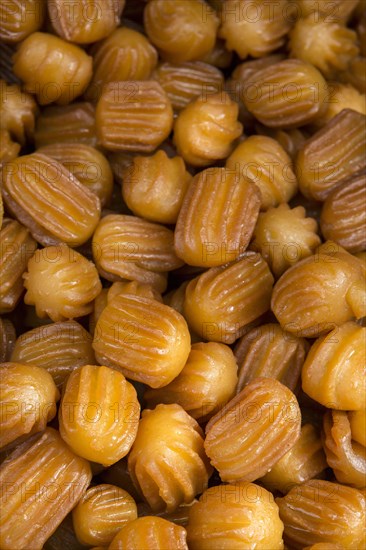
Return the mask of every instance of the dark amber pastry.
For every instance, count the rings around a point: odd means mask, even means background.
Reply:
[[[266,4],[261,0],[225,0],[220,11],[221,25],[219,32],[219,36],[225,39],[227,49],[236,51],[242,60],[250,56],[254,57],[262,57],[275,50],[279,49],[285,42],[286,35],[292,26],[291,15],[291,4],[286,0],[280,0],[272,5]]]
[[[323,115],[327,108],[328,89],[326,81],[318,70],[311,65],[302,61],[293,59],[287,59],[255,72],[246,84],[244,89],[243,98],[246,108],[264,125],[275,128],[291,128],[311,123],[319,117]]]
[[[46,4],[45,0],[6,0],[2,3],[1,10],[0,33],[1,40],[7,43],[18,43],[34,32],[40,29],[43,23],[46,12]]]
[[[305,392],[313,399],[327,407],[340,410],[358,410],[365,407],[366,391],[364,380],[365,375],[364,368],[366,361],[366,352],[364,344],[366,329],[353,321],[349,321],[341,325],[335,326],[329,334],[318,339],[311,347],[302,369],[302,385]]]
[[[15,328],[12,322],[8,319],[0,317],[0,363],[9,362],[15,344],[16,338],[16,333]]]
[[[169,384],[160,389],[148,389],[143,396],[148,407],[152,408],[161,403],[169,404],[176,403],[182,406],[192,417],[201,422],[205,421],[222,408],[234,394],[237,381],[237,365],[232,351],[227,345],[211,342],[193,344],[187,362],[179,375]]]
[[[259,377],[275,378],[292,390],[293,392],[299,389],[301,369],[305,359],[308,345],[307,347],[306,341],[282,330],[278,324],[271,323],[262,325],[251,330],[240,339],[235,348],[235,355],[239,368],[238,377],[237,394],[252,380]]]
[[[1,503],[0,530],[0,546],[5,550],[13,550],[17,548],[41,549],[46,541],[80,499],[91,481],[92,476],[89,462],[75,455],[63,441],[56,430],[47,428],[40,437],[36,436],[17,447],[9,457],[1,464],[0,471]]]
[[[190,174],[186,169],[183,159],[179,156],[169,157],[164,150],[159,150],[152,156],[135,156],[130,164],[122,173],[122,192],[124,200],[134,214],[154,222],[169,224],[176,223],[181,206],[191,178]]]
[[[100,202],[98,197],[78,181],[63,165],[47,156],[39,153],[19,157],[10,164],[6,165],[3,171],[3,197],[10,211],[28,228],[35,239],[45,246],[58,244],[64,242],[72,246],[77,246],[87,241],[92,234],[99,220],[100,214]]]
[[[361,174],[346,181],[331,191],[324,203],[321,214],[320,227],[325,238],[333,240],[351,253],[363,252],[366,248],[366,174]]]
[[[82,316],[89,314],[93,308],[93,301],[101,289],[101,283],[95,266],[83,256],[65,245],[53,246],[37,250],[28,263],[28,270],[24,275],[24,285],[27,290],[24,300],[26,304],[35,306],[38,317],[43,318],[48,316],[55,322]]]
[[[133,81],[111,82],[105,85],[96,108],[96,122],[97,134],[101,144],[109,151],[130,151],[138,153],[148,153],[154,151],[170,134],[173,124],[173,111],[168,96],[158,82],[152,81]]]
[[[269,128],[259,124],[257,124],[256,127],[257,132],[262,135],[266,135],[276,140],[283,148],[293,161],[295,160],[298,151],[303,145],[307,138],[307,133],[305,133],[303,129],[295,128],[285,130]]]
[[[227,50],[225,44],[224,40],[217,38],[214,48],[202,57],[200,61],[214,66],[220,69],[225,69],[230,67],[233,57],[233,52]]]
[[[364,447],[366,447],[366,408],[356,411],[350,411],[348,414],[348,418],[350,423],[352,439],[353,440],[360,444]]]
[[[92,50],[93,56],[93,77],[89,87],[85,94],[88,99],[99,99],[104,85],[110,82],[144,80],[148,80],[157,63],[157,53],[155,49],[143,34],[131,28],[125,27],[119,27],[103,41]]]
[[[301,434],[299,438],[292,448],[281,458],[261,480],[265,487],[272,492],[278,490],[285,494],[295,486],[320,475],[328,466],[326,458],[323,449],[320,431],[310,424],[304,424],[301,429]]]
[[[141,218],[116,214],[111,214],[104,217],[97,226],[93,236],[93,257],[101,275],[109,280],[116,281],[123,279],[133,280],[154,286],[160,293],[166,289],[166,278],[164,273],[184,264],[175,254],[173,243],[173,232],[164,226],[149,222]]]
[[[306,217],[306,212],[304,206],[298,206],[292,209],[286,204],[281,204],[276,208],[270,208],[265,212],[259,215],[253,234],[253,240],[251,244],[251,249],[260,252],[263,257],[268,263],[273,273],[277,279],[290,267],[302,259],[311,255],[321,242],[320,238],[317,234],[317,223],[315,219],[311,217]]]
[[[365,268],[361,262],[332,241],[327,241],[316,250],[315,254],[300,261],[286,271],[275,284],[272,296],[271,307],[283,329],[300,336],[315,337],[330,331],[336,326],[355,318],[361,318],[366,315],[365,302]]]
[[[136,504],[132,497],[124,490],[116,486],[106,484],[102,484],[89,488],[72,512],[73,523],[75,532],[78,540],[81,544],[89,546],[98,544],[106,546],[110,544],[121,528],[137,518],[137,509]]]
[[[173,63],[180,63],[198,59],[208,53],[214,48],[219,21],[214,10],[205,2],[201,0],[192,0],[188,2],[184,0],[150,0],[144,11],[144,26],[147,34],[152,43],[157,47],[162,58]]]
[[[92,347],[92,337],[80,324],[73,320],[70,321],[53,323],[35,328],[22,334],[16,341],[11,356],[11,361],[20,363],[36,365],[43,368],[49,372],[54,380],[57,386],[61,387],[65,380],[74,369],[80,366],[94,363],[95,359]]]
[[[327,17],[320,17],[316,18],[312,15],[306,18],[299,18],[290,33],[289,50],[290,48],[290,56],[304,61],[319,69],[328,79],[334,77],[338,72],[346,69],[351,59],[359,54],[359,49],[357,45],[357,36],[356,32],[334,21],[330,21]]]
[[[140,296],[156,300],[162,303],[163,301],[161,294],[151,285],[147,284],[140,283],[136,281],[129,281],[127,282],[114,282],[108,290],[107,295],[107,300],[106,304],[112,302],[116,296],[121,295],[131,295]]]
[[[360,93],[366,94],[366,56],[358,56],[351,61],[345,72],[340,73],[338,78],[343,82],[350,84],[356,88]]]
[[[183,317],[172,308],[161,303],[154,299],[131,295],[118,295],[105,307],[100,316],[95,329],[93,346],[98,362],[118,369],[128,378],[144,383],[154,388],[166,385],[174,379],[182,370],[187,360],[190,350],[190,337],[187,325]]]
[[[9,132],[5,130],[0,130],[0,169],[6,163],[11,161],[15,159],[18,155],[21,149],[21,145],[13,141]]]
[[[37,119],[35,134],[35,141],[37,148],[53,144],[68,143],[75,143],[96,146],[97,140],[95,126],[95,114],[93,104],[86,102],[81,102],[61,107],[57,106],[45,107]]]
[[[80,456],[92,461],[108,466],[116,462],[127,455],[136,437],[140,408],[135,389],[119,371],[103,366],[97,366],[85,365],[73,371],[69,376],[62,399],[59,413],[60,433],[65,442]]]
[[[203,445],[203,433],[197,422],[177,404],[164,405],[160,404],[153,410],[145,409],[142,414],[136,439],[128,458],[129,471],[136,486],[154,511],[174,511],[179,505],[191,503],[196,495],[201,493],[207,488],[208,480],[212,471],[205,453]]]
[[[291,159],[279,143],[275,140],[266,136],[250,136],[237,146],[227,160],[226,163],[227,168],[240,174],[241,176],[249,179],[258,186],[261,194],[261,209],[266,210],[271,206],[276,206],[283,202],[287,202],[296,194],[297,188],[297,182],[294,173]]]
[[[218,471],[222,480],[227,482],[244,481],[253,481],[266,474],[294,445],[300,436],[301,414],[299,406],[295,396],[288,388],[273,378],[256,378],[247,384],[241,392],[224,406],[215,416],[211,418],[206,427],[205,450],[213,465]]]
[[[36,366],[9,362],[0,364],[0,398],[1,406],[0,429],[0,447],[4,447],[18,438],[25,435],[30,435],[44,430],[48,422],[53,419],[56,414],[56,403],[59,398],[59,393],[50,374],[43,369]]]
[[[260,206],[260,194],[256,185],[236,172],[225,168],[208,168],[195,176],[190,184],[179,213],[174,235],[174,243],[176,254],[188,264],[193,266],[212,267],[222,265],[239,258],[246,249],[251,238],[258,215]]]
[[[328,82],[329,91],[328,108],[322,117],[318,118],[314,123],[314,126],[318,127],[322,127],[343,110],[346,109],[351,109],[360,113],[366,116],[366,94],[358,92],[358,89],[350,84],[343,84],[339,82]]]
[[[293,548],[301,550],[306,546],[319,542],[341,544],[343,549],[352,550],[363,547],[365,542],[365,530],[364,526],[365,510],[365,498],[359,490],[336,483],[313,479],[293,488],[285,497],[276,499],[280,512],[280,516],[284,524],[284,541]]]
[[[239,108],[237,103],[231,100],[226,92],[206,95],[204,93],[179,113],[174,126],[174,142],[178,152],[186,162],[195,166],[207,166],[218,160],[226,158],[231,152],[235,141],[242,133],[243,128],[241,123],[237,121]]]
[[[259,317],[269,309],[270,299],[272,291],[273,278],[266,263],[258,253],[246,252],[241,259],[235,262],[218,267],[211,268],[191,281],[187,286],[184,304],[184,314],[191,328],[204,339],[231,344],[243,334],[244,327]]]
[[[72,0],[66,4],[64,0],[52,0],[48,5],[49,18],[56,33],[64,39],[73,42],[82,44],[94,42],[98,41],[109,35],[118,25],[125,2],[125,0],[103,0],[103,2],[95,2],[95,0]]]
[[[21,144],[25,143],[26,138],[32,138],[34,133],[35,121],[35,116],[37,113],[37,104],[31,95],[22,91],[18,84],[9,85],[4,81],[0,79],[0,129],[9,132],[13,139]]]
[[[84,144],[66,143],[61,143],[57,144],[51,144],[40,148],[36,151],[56,160],[64,166],[74,175],[76,179],[99,197],[102,207],[109,203],[112,194],[113,186],[113,174],[109,164],[105,156],[99,151],[93,147]]]
[[[1,248],[0,263],[0,313],[4,313],[12,311],[17,304],[24,290],[22,275],[26,270],[28,261],[35,251],[37,247],[37,243],[32,237],[28,229],[16,221],[9,218],[5,218],[0,231]]]
[[[166,92],[170,100],[174,110],[178,111],[184,108],[193,100],[202,94],[207,95],[216,93],[222,91],[224,82],[224,77],[221,71],[209,64],[198,61],[193,61],[184,63],[175,64],[167,62],[160,64],[154,72],[153,76],[160,84]]]
[[[143,548],[152,548],[155,550],[165,550],[169,548],[171,550],[189,550],[186,541],[186,529],[162,518],[151,516],[145,517],[141,517],[129,523],[124,527],[120,531],[113,540],[108,549],[109,550],[140,550]]]
[[[82,49],[55,36],[46,33],[34,32],[22,42],[14,57],[14,72],[24,83],[24,90],[36,95],[39,104],[43,105],[55,102],[61,105],[67,105],[84,92],[92,76],[92,59]]]
[[[298,181],[302,194],[313,199],[324,201],[331,191],[337,186],[366,168],[366,136],[365,132],[366,116],[349,109],[345,109],[331,120],[320,130],[307,140],[299,152],[295,165]]]
[[[239,81],[243,85],[248,81],[250,82],[252,75],[259,70],[268,67],[285,59],[285,54],[274,54],[257,59],[256,59],[237,64],[231,75],[234,81]]]
[[[283,524],[279,516],[279,512],[271,494],[264,488],[254,484],[242,482],[237,484],[213,486],[206,490],[197,502],[193,504],[190,510],[187,528],[188,540],[190,550],[240,550],[244,548],[252,548],[278,550],[283,550],[284,546],[282,538]]]
[[[352,441],[351,427],[347,412],[333,410],[327,412],[324,416],[323,428],[324,432],[323,442],[328,464],[333,470],[338,482],[361,489],[366,487],[366,447],[357,442]]]

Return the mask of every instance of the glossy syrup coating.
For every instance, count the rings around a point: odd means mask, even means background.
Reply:
[[[264,56],[279,48],[285,43],[286,35],[291,27],[291,4],[286,0],[281,0],[272,6],[264,4],[259,0],[227,0],[222,6],[220,13],[221,25],[218,33],[220,37],[226,39],[226,49],[236,51],[241,59],[246,59],[249,55],[255,58]]]
[[[298,19],[290,33],[289,49],[291,57],[299,59],[311,64],[318,69],[328,78],[334,77],[338,72],[346,69],[351,59],[359,54],[359,49],[357,45],[357,36],[356,32],[334,21],[320,17],[315,21],[315,17],[311,15],[307,18],[302,18]]]
[[[260,206],[260,194],[257,187],[250,181],[237,173],[225,168],[209,168],[197,174],[191,182],[182,204],[179,214],[174,235],[174,244],[177,255],[190,265],[205,267],[219,266],[239,258],[246,249],[251,238],[258,215]]]
[[[365,515],[365,497],[359,490],[329,481],[313,479],[293,488],[285,497],[276,499],[280,512],[280,516],[284,524],[284,541],[296,549],[301,549],[317,542],[341,544],[344,549],[351,550],[358,548],[363,548],[365,541],[364,519]]]
[[[115,537],[108,548],[108,550],[123,550],[127,548],[130,550],[140,550],[143,548],[154,548],[154,550],[165,550],[169,547],[169,550],[188,550],[186,539],[187,534],[184,528],[162,518],[150,516],[141,517],[129,523],[124,527],[120,531]]]
[[[329,90],[328,106],[327,110],[322,117],[316,120],[314,124],[317,126],[322,127],[344,109],[351,109],[362,114],[366,115],[366,98],[365,93],[361,93],[357,88],[350,84],[343,84],[339,82],[328,82]]]
[[[211,268],[189,282],[186,290],[183,311],[189,325],[198,335],[207,340],[231,344],[243,334],[244,327],[259,317],[269,309],[273,282],[273,277],[266,263],[260,255],[252,252],[246,252],[241,259],[225,265]]]
[[[366,62],[366,57],[362,56],[357,57],[353,58],[349,65],[345,71],[339,74],[339,80],[347,84],[351,84],[353,86],[361,93],[366,94],[366,78],[365,74]]]
[[[55,102],[61,105],[67,105],[84,92],[92,76],[92,59],[80,48],[48,33],[34,32],[22,42],[14,57],[14,72],[24,83],[25,90],[36,95],[40,106]]]
[[[283,550],[284,546],[282,538],[283,524],[279,516],[279,512],[272,495],[266,489],[252,483],[241,482],[233,484],[214,486],[206,490],[201,496],[198,502],[193,504],[190,510],[187,528],[189,548],[193,550],[238,550],[244,548],[255,548],[259,550],[266,550],[270,548],[274,550]]]
[[[203,447],[203,433],[197,422],[178,404],[160,404],[153,410],[145,409],[142,414],[135,442],[128,457],[128,468],[134,483],[152,509],[156,512],[165,510],[174,511],[179,505],[191,503],[196,495],[201,493],[207,488],[208,480],[212,472],[211,468]]]
[[[16,341],[11,356],[11,361],[15,362],[35,365],[48,371],[51,375],[56,385],[60,388],[71,372],[77,367],[88,364],[93,364],[95,361],[94,353],[92,347],[92,337],[80,324],[73,320],[68,321],[52,323],[43,326],[37,327],[20,335]]]
[[[249,179],[259,187],[261,198],[261,210],[266,210],[272,206],[277,206],[281,203],[286,203],[297,193],[297,182],[293,170],[292,161],[281,145],[276,140],[266,136],[250,136],[239,144],[230,155],[226,161],[226,165],[229,170],[234,170],[242,176]]]
[[[366,447],[358,442],[352,440],[352,435],[351,426],[347,412],[332,410],[325,413],[323,421],[323,444],[328,464],[332,468],[337,480],[341,483],[361,489],[366,488]]]
[[[302,369],[302,386],[305,392],[311,397],[328,408],[340,410],[359,410],[364,408],[366,396],[365,377],[366,353],[364,343],[366,328],[362,327],[353,321],[349,321],[333,328],[331,332],[315,341],[309,352]]]
[[[200,96],[202,93],[211,94],[222,91],[224,83],[224,76],[220,70],[208,63],[204,63],[201,61],[190,61],[178,64],[166,62],[159,64],[152,77],[157,80],[166,92],[170,100],[175,111],[179,111],[187,106],[193,100]]]
[[[22,275],[26,270],[28,260],[34,253],[37,247],[37,243],[32,237],[28,229],[16,221],[9,218],[4,218],[0,233],[1,245],[0,268],[0,277],[1,281],[0,290],[0,313],[6,313],[12,311],[19,301],[24,291],[24,287]]]
[[[84,144],[66,143],[60,143],[47,145],[39,148],[37,152],[54,159],[60,163],[72,173],[78,181],[95,194],[99,199],[102,207],[107,205],[110,201],[113,188],[113,174],[107,159],[102,153],[92,146]]]
[[[300,437],[301,415],[300,409],[295,396],[288,388],[276,380],[269,378],[257,378],[245,386],[243,390],[223,407],[215,416],[211,418],[206,427],[205,450],[213,465],[218,471],[222,480],[226,482],[247,481],[253,481],[267,473],[286,452],[290,450]]]
[[[108,467],[127,455],[136,437],[140,408],[135,389],[119,371],[103,366],[86,365],[73,371],[69,377],[63,395],[59,412],[60,433],[65,442],[80,456]]]
[[[6,43],[17,43],[21,41],[31,34],[40,29],[43,23],[46,13],[46,4],[45,0],[10,0],[5,2],[2,8],[2,13],[0,29],[0,39]]]
[[[299,438],[292,448],[281,458],[261,480],[265,487],[272,492],[278,490],[285,494],[295,486],[308,480],[319,476],[328,466],[325,454],[323,449],[320,431],[311,424],[304,424],[301,429],[301,433]]]
[[[53,144],[68,143],[75,143],[88,145],[94,147],[97,143],[95,124],[95,110],[93,106],[90,102],[75,102],[70,105],[64,106],[50,106],[43,109],[36,122],[35,139],[36,147],[41,147]]]
[[[326,239],[330,239],[336,242],[351,253],[356,253],[366,250],[366,234],[364,229],[366,222],[366,196],[365,192],[366,184],[366,173],[353,177],[332,190],[325,201],[321,213],[320,226],[323,234]]]
[[[136,216],[140,216],[150,221],[165,224],[172,224],[176,223],[191,177],[186,168],[184,161],[180,156],[169,157],[164,150],[159,150],[151,156],[135,156],[131,164],[123,171],[122,182],[122,195],[127,205]]]
[[[305,257],[311,256],[316,248],[320,245],[321,241],[317,233],[317,223],[315,219],[311,217],[306,217],[306,212],[304,206],[298,206],[291,209],[288,204],[281,204],[275,208],[269,208],[265,213],[260,213],[253,234],[253,240],[251,244],[251,249],[260,252],[263,257],[268,263],[273,273],[277,279],[290,267]]]
[[[0,447],[4,447],[21,436],[34,434],[45,429],[47,424],[56,414],[56,403],[59,398],[59,393],[50,374],[43,369],[33,365],[8,362],[0,364],[0,393],[1,411],[0,424],[1,430]]]
[[[156,300],[162,303],[163,301],[161,294],[151,285],[147,284],[139,283],[136,281],[127,281],[125,282],[114,282],[108,290],[107,293],[107,303],[113,302],[116,296],[121,295],[131,294],[136,296],[140,296]]]
[[[128,492],[116,486],[108,484],[100,484],[88,489],[72,512],[73,525],[78,541],[84,545],[101,545],[105,546],[111,543],[113,539],[124,526],[137,518],[137,509],[135,501]]]
[[[305,340],[282,330],[278,324],[272,323],[261,325],[250,330],[237,342],[234,351],[239,368],[238,375],[237,394],[252,380],[259,377],[275,378],[294,392],[299,390],[301,370],[307,353],[308,346]]]
[[[33,137],[35,124],[35,118],[38,110],[37,105],[33,97],[28,93],[21,90],[20,86],[16,84],[8,85],[4,80],[0,80],[0,129],[8,131],[14,140],[24,145],[25,140]]]
[[[100,316],[95,329],[93,346],[98,362],[108,365],[121,371],[126,377],[146,384],[154,388],[165,386],[173,380],[182,370],[187,360],[190,350],[190,336],[185,319],[172,308],[153,299],[135,295],[118,295],[105,307]]]
[[[8,319],[0,317],[0,363],[10,361],[11,355],[16,339],[16,333],[15,328],[12,322]]]
[[[173,140],[178,152],[186,162],[195,166],[207,166],[221,159],[225,159],[231,152],[234,146],[234,141],[242,134],[243,126],[238,120],[238,104],[230,99],[229,95],[225,92],[211,94],[204,93],[195,100],[188,104],[186,108],[180,111],[174,125],[174,136]]]
[[[301,193],[305,196],[320,201],[324,201],[330,193],[337,185],[342,184],[349,178],[366,169],[366,138],[364,130],[366,120],[366,116],[351,109],[345,109],[340,113],[332,118],[325,126],[309,138],[300,149],[295,164],[295,168]]]
[[[148,80],[153,70],[156,66],[158,58],[156,50],[144,35],[131,28],[125,27],[120,27],[112,32],[104,41],[96,45],[91,51],[93,55],[93,77],[85,95],[86,99],[95,100],[99,99],[104,85],[110,82],[123,81]]]
[[[59,244],[63,242],[73,246],[78,246],[90,238],[99,220],[101,208],[99,198],[82,184],[60,163],[45,155],[38,153],[31,154],[19,157],[5,167],[3,171],[3,197],[10,211],[28,228],[35,239],[45,246]],[[46,210],[47,216],[43,215]]]
[[[94,260],[101,275],[109,280],[118,281],[122,279],[135,280],[141,283],[153,285],[159,292],[166,290],[166,278],[165,273],[183,265],[183,261],[176,256],[173,245],[174,239],[173,232],[165,226],[147,221],[135,216],[115,214],[111,214],[104,217],[98,225],[93,235],[92,246]]]
[[[105,0],[101,3],[94,0],[73,0],[68,4],[60,0],[52,0],[52,2],[48,2],[48,10],[49,18],[56,33],[64,39],[68,41],[83,44],[99,41],[109,35],[119,23],[120,17],[126,0]]]
[[[215,414],[233,396],[237,382],[237,365],[233,353],[229,347],[223,344],[213,342],[201,343],[193,343],[187,362],[179,375],[168,385],[160,389],[148,389],[144,395],[144,399],[150,409],[160,403],[176,403],[182,406],[192,417],[201,422],[206,420]]]
[[[271,301],[271,307],[283,329],[300,336],[309,337],[317,337],[332,330],[336,326],[356,318],[362,318],[366,312],[364,303],[365,289],[365,269],[361,262],[332,241],[327,241],[318,248],[313,255],[300,261],[286,271],[275,284]]]
[[[74,454],[61,438],[58,432],[51,428],[47,428],[40,436],[36,436],[16,448],[13,452],[2,464],[0,468],[1,503],[0,532],[0,545],[5,550],[14,550],[14,548],[33,548],[37,550],[41,550],[47,540],[79,500],[87,488],[92,478],[90,466],[87,461]]]
[[[201,0],[191,0],[187,2],[183,0],[150,0],[144,9],[144,24],[145,30],[152,44],[157,47],[162,58],[173,63],[180,63],[198,59],[211,51],[215,44],[219,21],[214,10],[205,2]]]
[[[366,409],[361,409],[357,411],[350,411],[348,414],[348,418],[350,423],[352,439],[366,448]]]
[[[65,245],[52,246],[37,250],[28,263],[28,270],[24,275],[24,285],[27,290],[24,300],[26,304],[35,306],[38,317],[43,318],[48,317],[55,321],[61,321],[89,314],[93,308],[93,301],[101,290],[101,283],[95,266],[83,256]]]
[[[152,81],[125,81],[109,82],[104,87],[96,108],[96,126],[98,138],[103,147],[111,151],[130,151],[138,153],[149,153],[154,151],[170,134],[173,124],[173,111],[168,96],[158,82]]]
[[[263,124],[272,128],[291,128],[305,125],[314,121],[326,111],[328,93],[327,84],[321,73],[313,66],[300,60],[294,59],[287,59],[255,72],[244,91],[244,102],[247,109]]]

